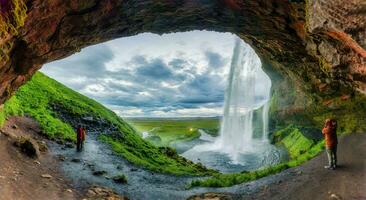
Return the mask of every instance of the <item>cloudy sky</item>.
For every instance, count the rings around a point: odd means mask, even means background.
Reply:
[[[214,116],[221,115],[228,72],[236,36],[229,33],[222,33],[203,31],[193,31],[189,32],[160,35],[147,33],[115,40],[86,48],[80,52],[62,60],[50,63],[44,66],[41,71],[71,88],[103,104],[123,117],[169,117]]]

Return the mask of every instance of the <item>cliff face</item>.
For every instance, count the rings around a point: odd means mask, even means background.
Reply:
[[[28,80],[45,63],[66,57],[89,45],[100,43],[111,39],[133,35],[144,32],[163,33],[203,29],[224,32],[231,32],[236,34],[251,45],[262,59],[268,64],[266,68],[277,73],[269,73],[273,80],[278,76],[289,84],[293,84],[294,91],[304,97],[307,102],[317,102],[326,106],[339,99],[347,100],[354,97],[356,93],[366,93],[366,3],[362,0],[350,0],[346,3],[342,0],[200,0],[178,0],[174,1],[160,0],[133,0],[129,1],[115,0],[12,0],[1,0],[0,45],[2,50],[0,56],[0,104],[9,98],[14,91]]]

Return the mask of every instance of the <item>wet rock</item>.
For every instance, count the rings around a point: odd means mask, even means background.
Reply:
[[[103,176],[107,174],[107,172],[103,170],[97,170],[99,171],[94,171],[93,174],[95,176]]]
[[[86,163],[87,168],[88,167],[93,171],[95,171],[95,165],[91,163]]]
[[[70,161],[76,163],[80,163],[81,161],[82,160],[78,158],[74,158]]]
[[[120,175],[115,176],[112,178],[114,182],[124,184],[128,183],[127,182],[127,178],[124,174],[120,174]]]
[[[64,141],[59,139],[57,140],[56,141],[57,144],[62,144],[60,145],[64,144]]]
[[[68,148],[74,148],[76,146],[72,143],[69,143],[69,142],[65,144],[65,147]]]
[[[63,155],[59,155],[57,156],[60,161],[65,161],[67,158]]]
[[[116,169],[121,170],[123,169],[123,166],[122,165],[118,165],[116,168]]]
[[[133,172],[138,171],[138,169],[136,168],[131,168],[130,171]]]

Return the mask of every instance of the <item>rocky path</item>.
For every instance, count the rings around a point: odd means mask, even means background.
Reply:
[[[31,199],[46,200],[60,200],[79,199],[80,195],[78,191],[73,190],[68,182],[64,180],[61,174],[57,170],[57,163],[48,153],[40,153],[38,158],[31,158],[20,152],[19,148],[15,147],[14,144],[19,136],[31,137],[35,137],[40,130],[35,125],[32,120],[24,120],[20,124],[17,118],[11,118],[4,126],[0,132],[0,200],[27,200]]]

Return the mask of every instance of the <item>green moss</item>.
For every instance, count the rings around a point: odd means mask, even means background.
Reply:
[[[366,97],[360,94],[355,94],[355,95],[346,100],[342,100],[340,97],[333,99],[331,104],[327,107],[318,107],[308,112],[313,114],[313,119],[320,128],[323,124],[326,118],[331,118],[338,120],[338,128],[337,130],[338,134],[343,134],[362,133],[366,131],[366,119],[365,115],[366,111]]]
[[[288,151],[289,154],[291,158],[296,158],[302,154],[303,154],[313,146],[316,144],[316,140],[310,139],[304,136],[302,132],[297,128],[292,125],[291,125],[283,129],[278,131],[274,133],[273,137],[276,144],[280,144],[284,146]]]
[[[22,0],[12,0],[12,10],[11,10],[7,13],[6,17],[2,17],[0,14],[0,38],[4,39],[9,37],[10,36],[14,37],[18,35],[18,30],[24,25],[27,14],[27,8],[25,2]],[[8,54],[12,48],[13,44],[12,42],[5,42],[0,45],[0,61],[5,61],[9,59]]]
[[[3,105],[1,105],[0,108],[0,127],[2,127],[5,122],[6,118],[6,115],[4,111]]]

